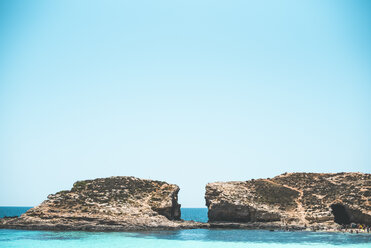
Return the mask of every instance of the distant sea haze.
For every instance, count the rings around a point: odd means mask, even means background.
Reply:
[[[33,208],[29,206],[27,207],[17,207],[1,206],[0,209],[0,218],[7,217],[19,216],[24,213],[31,208]]]

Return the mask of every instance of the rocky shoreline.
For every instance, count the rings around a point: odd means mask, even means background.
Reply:
[[[0,229],[7,229],[77,231],[139,231],[162,230],[195,229],[250,229],[296,231],[313,231],[369,233],[371,224],[371,175],[362,173],[338,173],[334,174],[316,173],[286,173],[270,179],[259,179],[247,181],[209,183],[206,187],[205,199],[208,210],[209,223],[181,220],[178,199],[179,186],[160,181],[140,179],[133,177],[117,177],[101,178],[76,182],[71,190],[61,191],[51,195],[40,205],[29,210],[19,217],[10,217],[0,218]]]
[[[126,232],[159,231],[165,231],[187,229],[232,229],[255,230],[282,231],[300,231],[323,232],[331,232],[352,233],[356,234],[361,233],[371,233],[370,228],[359,228],[357,227],[353,228],[349,227],[347,228],[339,227],[336,229],[331,229],[320,227],[307,227],[299,225],[291,225],[283,226],[279,223],[261,223],[257,222],[249,223],[223,222],[210,222],[206,223],[190,221],[175,221],[175,226],[153,226],[149,227],[139,226],[127,226],[125,223],[112,225],[92,223],[92,222],[81,223],[77,225],[64,224],[50,225],[31,223],[23,223],[19,222],[18,217],[4,217],[5,222],[0,225],[0,229],[36,230],[47,231],[78,231],[101,232]]]
[[[208,223],[204,223],[189,221],[174,221],[170,224],[166,224],[160,223],[153,225],[135,225],[125,222],[105,223],[100,221],[92,220],[80,221],[73,223],[59,223],[25,222],[21,220],[17,217],[4,217],[0,223],[0,229],[8,229],[31,230],[58,231],[81,231],[104,232],[114,232],[141,231],[168,230],[191,229],[197,229],[208,228]]]
[[[281,231],[299,231],[322,232],[331,232],[354,233],[371,233],[370,226],[360,227],[356,224],[354,227],[348,226],[347,227],[339,226],[335,228],[330,228],[323,226],[314,226],[308,227],[304,225],[297,225],[293,224],[289,225],[283,225],[280,223],[270,223],[252,222],[248,223],[226,222],[209,222],[207,229],[234,229],[257,230]]]

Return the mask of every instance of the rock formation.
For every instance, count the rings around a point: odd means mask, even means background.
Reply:
[[[79,181],[74,184],[71,190],[61,191],[55,194],[49,195],[47,200],[42,203],[38,206],[29,210],[18,218],[8,218],[0,219],[0,228],[38,229],[45,230],[78,230],[101,231],[123,231],[132,230],[165,229],[190,228],[198,227],[202,223],[180,221],[180,206],[178,203],[178,196],[179,186],[159,181],[145,180],[133,177],[111,177],[109,178],[101,178],[93,180]]]
[[[74,184],[71,190],[61,191],[51,195],[42,203],[19,217],[0,219],[0,228],[30,229],[39,230],[76,230],[99,231],[123,231],[202,228],[229,228],[309,230],[338,230],[342,226],[349,226],[360,224],[371,226],[371,174],[355,173],[340,173],[334,174],[312,173],[286,173],[270,179],[261,179],[245,181],[207,183],[205,197],[208,208],[209,223],[202,223],[180,220],[180,206],[177,198],[179,187],[165,182],[150,180],[145,180],[133,177],[114,177],[91,180],[79,181]]]
[[[261,179],[246,181],[223,182],[209,183],[206,187],[206,204],[209,210],[208,214],[211,227],[258,227],[256,226],[279,228],[285,227],[297,229],[337,229],[343,225],[347,225],[351,223],[371,225],[371,174],[355,173],[338,173],[334,174],[312,173],[286,173],[270,179]]]

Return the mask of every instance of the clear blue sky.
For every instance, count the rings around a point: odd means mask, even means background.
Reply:
[[[50,193],[71,188],[73,181],[118,175],[127,175],[168,181],[181,186],[180,201],[185,207],[204,207],[204,185],[209,182],[269,177],[285,172],[333,172],[352,171],[371,172],[371,1],[321,1],[202,1],[198,0],[176,1],[9,1],[0,2],[0,205],[37,205]]]

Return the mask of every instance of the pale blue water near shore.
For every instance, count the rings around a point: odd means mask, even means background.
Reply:
[[[196,230],[161,231],[151,232],[67,232],[8,230],[0,230],[0,247],[3,248],[54,247],[52,248],[67,247],[73,248],[96,247],[103,248],[107,247],[120,248],[138,247],[145,248],[154,247],[159,248],[186,247],[215,248],[223,247],[238,248],[242,247],[247,248],[285,247],[289,248],[298,247],[318,247],[322,248],[339,247],[371,247],[371,235],[364,234],[322,233],[316,232],[274,232],[254,230],[209,230],[200,229]],[[207,211],[204,209],[186,209],[182,209],[184,219],[191,219],[194,215],[194,219],[203,220],[207,220]],[[5,209],[0,207],[0,214]],[[13,211],[21,211],[19,210],[13,209]],[[8,213],[12,210],[7,209]]]

